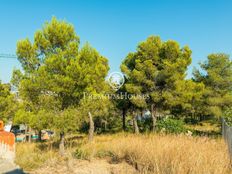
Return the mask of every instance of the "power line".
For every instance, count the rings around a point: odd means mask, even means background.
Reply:
[[[0,53],[0,58],[5,59],[17,59],[17,56],[13,54],[10,54]]]

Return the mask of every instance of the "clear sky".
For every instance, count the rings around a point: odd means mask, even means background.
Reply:
[[[0,53],[6,53],[15,54],[16,46],[17,41],[27,37],[32,39],[35,31],[41,28],[44,22],[50,20],[53,15],[60,19],[64,19],[74,25],[77,33],[80,37],[82,45],[87,41],[103,55],[109,59],[111,71],[119,71],[120,63],[128,53],[135,50],[138,43],[144,40],[150,35],[159,35],[164,40],[172,39],[178,41],[182,46],[187,45],[192,49],[193,53],[192,55],[193,61],[188,71],[190,77],[193,67],[200,61],[206,60],[207,55],[214,52],[223,52],[232,55],[232,0],[75,0],[20,0],[0,0]],[[16,59],[4,59],[0,58],[0,79],[4,82],[9,82],[13,67],[21,67]]]

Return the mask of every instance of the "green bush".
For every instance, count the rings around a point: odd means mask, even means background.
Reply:
[[[120,160],[119,159],[119,157],[114,153],[113,152],[102,149],[96,150],[97,149],[92,149],[92,146],[87,147],[87,149],[85,146],[81,147],[80,147],[74,152],[73,157],[77,158],[75,159],[90,160],[95,157],[100,158],[104,158],[109,157],[114,161]]]
[[[158,121],[157,126],[159,131],[163,131],[167,133],[173,133],[177,134],[179,133],[186,132],[186,129],[184,127],[184,122],[181,120],[179,120],[171,118],[166,118],[162,120],[160,120]]]
[[[91,155],[89,151],[79,148],[78,148],[74,154],[74,157],[78,159],[80,159],[89,160]]]
[[[228,108],[227,108],[223,114],[224,117],[226,121],[229,125],[232,125],[232,107]]]

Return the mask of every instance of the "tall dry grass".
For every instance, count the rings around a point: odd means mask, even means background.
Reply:
[[[222,139],[212,139],[204,137],[190,137],[182,135],[177,136],[173,135],[142,135],[138,136],[130,135],[118,135],[114,136],[103,136],[97,137],[93,143],[85,145],[78,149],[79,157],[81,153],[85,157],[98,157],[111,156],[114,161],[126,160],[126,161],[134,166],[140,173],[173,174],[223,174],[232,173],[230,169],[230,162],[226,146]]]
[[[51,161],[57,158],[58,158],[58,153],[56,150],[52,150],[47,148],[42,148],[44,149],[39,148],[40,144],[32,143],[18,143],[16,146],[16,157],[15,161],[22,169],[27,171],[30,170],[40,167],[45,163],[49,161]]]
[[[77,139],[67,142],[68,147],[67,150],[67,154],[73,154],[68,156],[68,161],[72,161],[77,165],[79,160],[74,159],[77,157],[83,160],[87,159],[89,160],[95,158],[93,161],[97,162],[98,158],[103,158],[115,163],[126,162],[130,164],[137,169],[138,173],[145,174],[153,173],[158,174],[231,174],[230,162],[227,150],[227,146],[221,138],[213,139],[205,137],[190,137],[183,135],[160,135],[156,134],[144,135],[118,134],[116,135],[112,135],[96,136],[94,142],[90,143],[87,142],[87,138],[81,139]],[[46,170],[49,170],[49,166],[59,166],[59,161],[67,161],[67,158],[60,158],[57,148],[39,143],[18,143],[16,149],[16,163],[26,171],[32,171],[37,168],[44,168],[46,165]],[[82,170],[74,165],[67,165],[73,170]]]

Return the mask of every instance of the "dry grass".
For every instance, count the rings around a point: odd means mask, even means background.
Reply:
[[[204,134],[213,135],[217,135],[219,136],[221,132],[221,125],[218,123],[212,123],[205,121],[200,122],[199,124],[193,125],[185,125],[186,129],[190,129],[190,130],[198,132]]]
[[[37,168],[41,166],[47,161],[51,161],[57,158],[58,157],[58,153],[54,150],[49,149],[45,149],[45,147],[42,151],[39,147],[39,144],[31,143],[18,143],[16,146],[16,159],[15,161],[22,169],[27,171],[33,169]]]
[[[90,143],[86,143],[86,139],[82,140],[73,140],[79,143],[73,143],[74,147],[69,147],[69,152],[73,152],[75,148],[75,156],[83,160],[84,158],[93,162],[84,167],[87,169],[92,167],[90,166],[99,162],[99,158],[103,158],[112,163],[120,164],[125,161],[137,169],[137,173],[149,174],[147,173],[166,174],[227,174],[232,173],[230,169],[230,163],[226,146],[222,139],[212,139],[205,137],[190,137],[182,135],[139,135],[139,136],[127,134],[116,134],[118,135],[96,136],[94,142]],[[30,169],[43,166],[44,161],[53,161],[53,167],[60,161],[57,150],[48,149],[43,151],[38,148],[37,144],[17,144],[17,158],[16,162],[25,169]],[[74,171],[80,171],[84,169],[76,166],[81,162],[69,155],[68,159],[72,158],[71,160],[74,165],[67,165]]]
[[[94,143],[83,146],[82,151],[91,156],[99,156],[110,155],[115,160],[119,161],[123,159],[137,168],[140,173],[172,174],[222,174],[231,173],[227,149],[225,143],[220,139],[211,139],[203,137],[189,137],[185,136],[163,135],[143,135],[139,136],[129,135],[122,135],[118,136],[102,136],[97,138]]]

